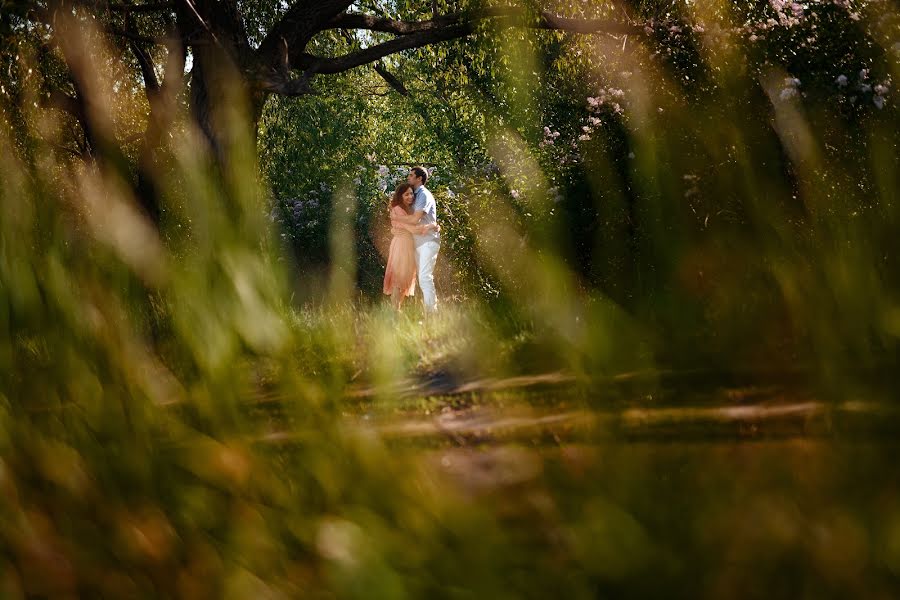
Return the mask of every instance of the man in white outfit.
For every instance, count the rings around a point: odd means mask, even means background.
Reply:
[[[418,280],[422,293],[426,312],[433,313],[437,311],[437,300],[433,274],[440,246],[440,236],[438,231],[432,230],[422,235],[414,235],[416,260],[418,272]],[[429,174],[423,167],[417,166],[412,168],[408,176],[408,182],[413,186],[415,197],[413,208],[413,216],[417,218],[419,224],[437,223],[436,214],[436,204],[433,195],[425,186]]]

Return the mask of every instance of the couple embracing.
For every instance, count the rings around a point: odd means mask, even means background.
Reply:
[[[440,229],[436,219],[436,205],[433,195],[425,186],[429,174],[422,166],[412,167],[406,182],[397,186],[390,202],[390,213],[392,238],[387,263],[383,287],[383,292],[391,296],[392,305],[398,310],[405,296],[414,296],[417,276],[422,293],[426,313],[435,313],[438,307],[433,274],[440,246]]]

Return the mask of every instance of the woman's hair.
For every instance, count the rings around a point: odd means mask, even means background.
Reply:
[[[408,212],[407,207],[404,205],[402,200],[403,196],[407,190],[412,189],[412,185],[408,183],[402,183],[397,186],[395,191],[391,199],[390,204],[390,208],[397,206],[401,207]]]

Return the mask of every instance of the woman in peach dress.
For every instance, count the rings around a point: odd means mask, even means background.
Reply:
[[[414,295],[417,270],[416,266],[413,234],[421,235],[430,230],[438,228],[437,224],[421,225],[412,225],[400,222],[396,217],[404,217],[411,214],[414,195],[412,186],[406,182],[396,188],[390,203],[391,229],[392,235],[383,286],[383,293],[391,296],[392,305],[398,310],[404,297]]]

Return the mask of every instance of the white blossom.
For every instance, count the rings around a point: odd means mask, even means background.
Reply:
[[[792,98],[796,96],[797,92],[795,88],[791,87],[788,87],[781,90],[780,95],[780,99],[784,101]]]

